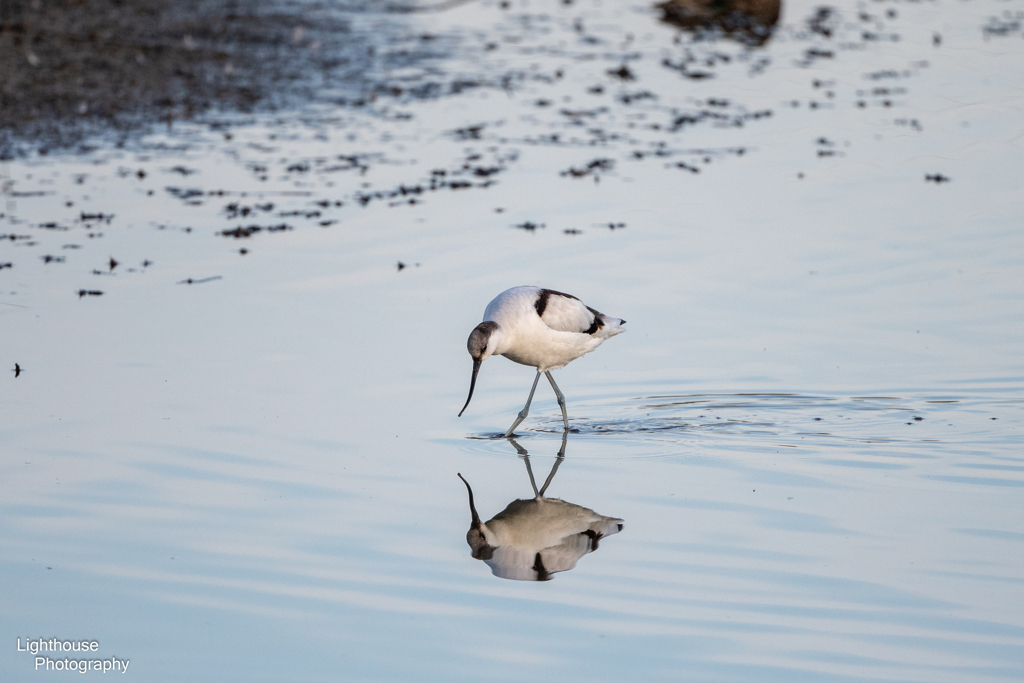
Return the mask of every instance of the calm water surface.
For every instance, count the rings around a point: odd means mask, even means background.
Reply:
[[[369,680],[1010,681],[1024,678],[1024,361],[1024,213],[1020,193],[1024,50],[1017,2],[844,3],[815,25],[816,4],[788,3],[774,38],[761,48],[681,37],[644,4],[580,1],[569,5],[531,1],[503,10],[490,2],[407,18],[416,31],[462,39],[445,72],[479,83],[456,95],[379,100],[369,111],[327,106],[213,127],[199,123],[156,131],[125,148],[5,162],[0,275],[0,498],[2,678],[43,677],[16,639],[97,639],[100,657],[128,659],[137,681]],[[464,341],[495,293],[528,282],[574,293],[601,311],[628,320],[628,332],[557,373],[574,429],[563,442],[557,405],[543,386],[515,441],[491,438],[514,420],[534,373],[499,357],[484,364],[471,408],[458,419],[472,369]],[[457,473],[470,482],[481,519],[506,514],[523,536],[486,562],[471,557],[467,492]],[[603,535],[580,533],[567,519],[604,519]],[[429,75],[410,67],[387,77],[419,84]],[[546,572],[529,564],[541,550]]]

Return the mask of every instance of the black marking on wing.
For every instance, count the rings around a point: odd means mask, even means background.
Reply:
[[[578,300],[578,298],[572,295],[548,289],[541,289],[537,301],[535,302],[535,306],[538,316],[542,316],[547,307],[548,302],[551,295],[561,296],[570,299]]]
[[[598,331],[604,324],[601,318],[601,314],[593,308],[587,307],[588,310],[593,314],[594,318],[593,322],[590,327],[583,332],[586,334],[592,335]]]
[[[542,553],[538,552],[535,555],[535,561],[532,569],[537,572],[537,581],[546,581],[550,580],[551,576],[550,574],[544,566],[541,554]]]

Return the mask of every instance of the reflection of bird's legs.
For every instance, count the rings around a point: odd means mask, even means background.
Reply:
[[[529,454],[527,450],[520,445],[513,437],[508,437],[508,440],[523,458],[535,497],[542,498],[546,490],[552,481],[564,457],[566,447],[568,431],[564,431],[560,448],[556,456],[553,466],[542,487],[538,490],[529,458]]]
[[[538,498],[542,497],[542,492],[538,490],[536,485],[535,480],[530,463],[529,456],[524,451],[523,458],[526,465],[527,470],[531,485],[536,497]]]
[[[556,395],[558,403],[562,413],[565,431],[569,431],[569,425],[567,417],[565,398],[549,371],[546,371],[545,374]]]
[[[544,484],[541,488],[538,495],[543,497],[546,490],[552,481],[559,466],[563,459],[562,457],[558,457],[555,461],[553,466]]]
[[[517,448],[519,452],[523,457],[534,493],[537,498],[542,498],[556,473],[561,463],[564,459],[564,454],[568,432],[563,432],[562,443],[553,465],[542,487],[538,491],[530,462],[528,452],[517,444],[513,439],[509,439]]]
[[[526,403],[523,409],[519,413],[517,419],[507,431],[504,436],[507,437],[511,437],[515,428],[527,417],[532,400],[540,377],[540,371],[538,371]]]
[[[506,437],[510,443],[516,450],[519,455],[524,456],[528,456],[528,451],[524,448],[516,441],[514,437]]]

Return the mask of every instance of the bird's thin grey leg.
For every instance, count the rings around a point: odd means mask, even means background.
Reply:
[[[516,420],[507,431],[504,436],[510,438],[513,434],[514,430],[527,416],[529,412],[529,408],[537,386],[541,374],[539,370],[533,384],[531,390],[524,408],[520,411]]]
[[[549,371],[546,371],[545,374],[553,389],[556,395],[558,403],[562,413],[565,430],[569,431],[569,425],[567,417],[565,398],[564,396],[558,387]]]

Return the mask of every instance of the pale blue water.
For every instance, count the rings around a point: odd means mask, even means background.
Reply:
[[[447,12],[409,18],[425,30],[503,40],[501,49],[455,55],[451,73],[538,73],[510,90],[476,89],[455,97],[389,102],[377,116],[320,108],[231,129],[232,140],[200,126],[156,133],[129,149],[7,162],[2,228],[0,271],[0,573],[0,671],[5,681],[42,676],[16,639],[95,639],[101,656],[131,660],[126,677],[141,681],[367,680],[1010,681],[1024,677],[1024,466],[1020,433],[1024,419],[1024,239],[1019,191],[1022,36],[984,33],[1014,2],[894,4],[842,7],[844,33],[829,43],[800,34],[813,4],[787,4],[778,36],[760,52],[716,42],[690,48],[732,55],[711,79],[692,81],[661,65],[684,50],[644,6],[578,1],[570,6],[469,4]],[[460,419],[471,367],[464,341],[490,299],[507,287],[528,282],[574,293],[599,310],[629,320],[626,333],[557,373],[575,429],[546,494],[624,521],[623,529],[548,582],[506,581],[469,555],[466,476],[484,521],[533,492],[523,459],[511,442],[485,438],[508,427],[525,399],[534,372],[499,358],[484,363],[472,405]],[[561,446],[560,413],[542,386],[518,440],[541,486]],[[727,121],[707,116],[672,133],[664,127],[687,112],[722,111],[732,116],[771,109],[772,116]],[[606,158],[598,181],[561,172]],[[803,66],[806,49],[819,44],[836,55]],[[902,39],[862,41],[862,24]],[[608,76],[626,56],[636,82]],[[218,233],[255,225],[264,229],[239,240]],[[857,94],[877,87],[903,88],[896,95]]]

